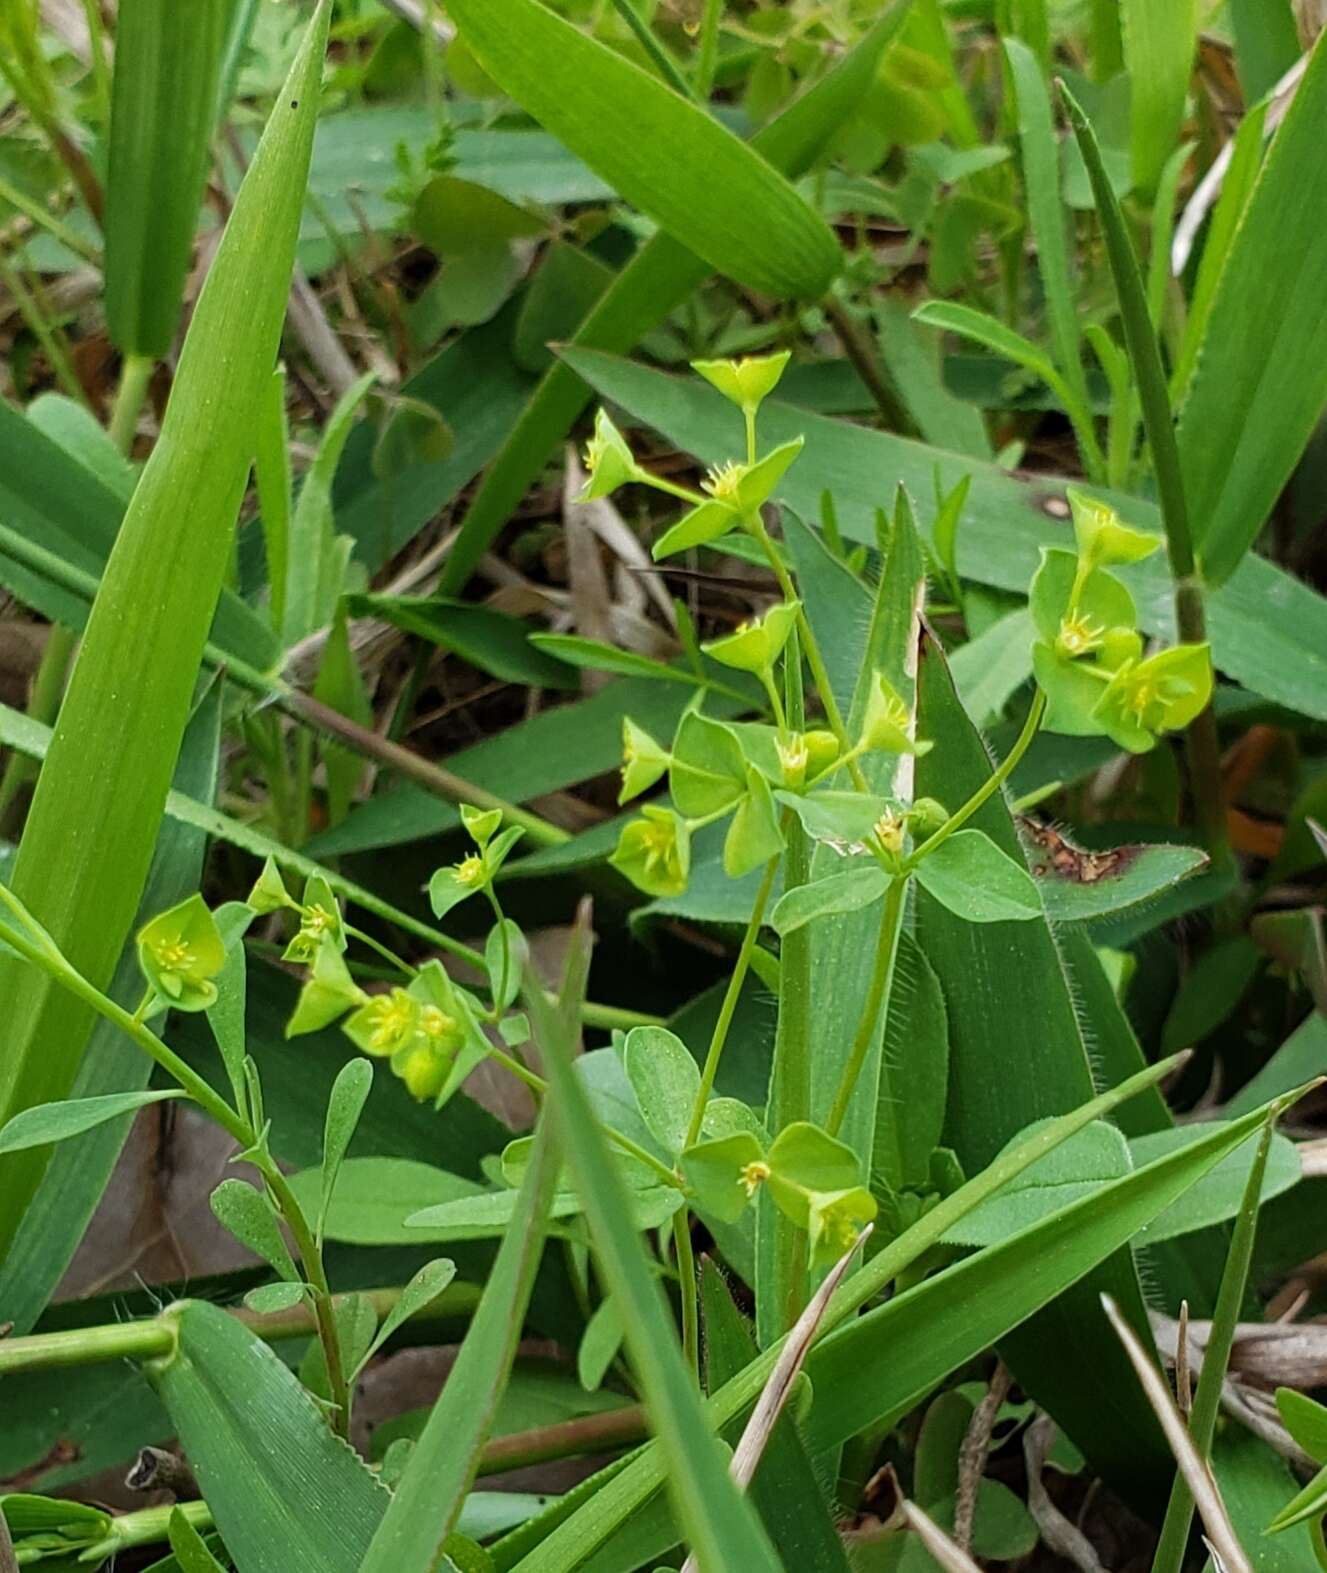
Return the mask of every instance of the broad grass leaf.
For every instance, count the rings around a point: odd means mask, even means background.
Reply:
[[[176,1353],[149,1366],[149,1377],[161,1398],[239,1573],[287,1573],[294,1568],[317,1568],[328,1573],[357,1573],[375,1530],[391,1498],[348,1445],[333,1435],[311,1398],[281,1360],[234,1317],[206,1302],[188,1301],[167,1313],[179,1336]]]
[[[917,893],[915,935],[943,988],[949,1020],[949,1099],[944,1139],[969,1173],[985,1164],[1032,1122],[1078,1106],[1092,1094],[1094,1076],[1085,1026],[1077,1014],[1066,965],[1045,917],[1020,922],[968,923],[923,889]],[[1100,1307],[1098,1294],[1108,1291],[1143,1326],[1142,1297],[1131,1258],[1122,1251],[1006,1343],[1002,1353],[1019,1380],[1119,1487],[1145,1498],[1164,1474],[1164,1442]],[[960,802],[987,780],[992,767],[983,743],[959,705],[939,644],[926,637],[920,654],[918,732],[937,744],[917,765],[917,792]],[[997,793],[970,820],[1009,857],[1023,862],[1018,837],[1004,799]]]
[[[765,293],[815,299],[824,292],[840,264],[839,246],[826,225],[773,167],[702,110],[635,65],[532,0],[458,0],[450,14],[465,41],[495,81],[626,198],[717,271]]]

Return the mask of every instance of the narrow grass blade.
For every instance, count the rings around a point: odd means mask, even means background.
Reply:
[[[358,1573],[429,1573],[440,1564],[444,1544],[454,1529],[466,1494],[474,1481],[515,1354],[542,1251],[557,1168],[550,1121],[542,1119],[513,1215],[462,1349],[398,1485],[389,1508]]]
[[[1273,1126],[1269,1120],[1252,1159],[1245,1191],[1235,1222],[1209,1336],[1205,1346],[1201,1373],[1188,1419],[1188,1433],[1199,1456],[1205,1463],[1210,1457],[1224,1380],[1247,1286]],[[1152,1566],[1153,1573],[1180,1573],[1188,1542],[1195,1500],[1184,1471],[1177,1473]]]
[[[1164,1379],[1136,1334],[1109,1297],[1103,1297],[1103,1307],[1127,1352],[1140,1382],[1160,1421],[1203,1518],[1209,1539],[1227,1573],[1253,1573],[1253,1567],[1236,1536],[1215,1480],[1206,1461],[1193,1442]]]
[[[899,1505],[905,1520],[935,1562],[948,1573],[980,1573],[978,1566],[923,1510],[905,1498]]]
[[[187,1301],[166,1312],[162,1320],[176,1335],[174,1352],[148,1364],[148,1376],[164,1404],[239,1573],[287,1573],[296,1568],[318,1569],[320,1573],[357,1573],[390,1498],[381,1484],[347,1445],[335,1437],[309,1395],[285,1364],[234,1317],[207,1302]]]
[[[1268,152],[1223,267],[1177,433],[1204,576],[1215,585],[1227,580],[1255,539],[1305,447],[1327,401],[1327,316],[1320,307],[1327,288],[1327,227],[1316,220],[1327,204],[1327,162],[1320,158],[1322,127],[1327,117],[1327,37],[1318,40],[1292,104]]]
[[[130,504],[94,607],[22,838],[13,878],[14,893],[43,921],[74,966],[100,988],[109,982],[141,896],[223,576],[255,442],[254,419],[279,341],[309,161],[330,6],[323,0],[309,28],[240,192],[189,330],[160,438]],[[11,960],[0,964],[0,987],[9,1011],[0,1074],[0,1124],[21,1108],[66,1096],[92,1026],[91,1011],[44,974]],[[38,1149],[0,1162],[0,1253],[7,1249],[49,1156]]]
[[[111,338],[122,354],[158,358],[166,354],[175,336],[215,123],[223,56],[232,8],[231,0],[195,0],[183,7],[174,0],[123,0],[118,9],[106,196],[106,315]]]
[[[1060,158],[1043,67],[1037,55],[1019,39],[1007,38],[1003,45],[1016,91],[1019,139],[1029,216],[1037,249],[1037,263],[1050,322],[1057,364],[1082,405],[1087,405],[1087,390],[1082,366],[1078,311],[1067,249],[1065,214],[1060,192]]]
[[[466,513],[439,586],[443,594],[458,595],[478,561],[589,400],[589,388],[560,361],[546,373],[495,460]],[[872,86],[884,52],[896,38],[910,7],[910,0],[901,0],[873,25],[852,50],[819,81],[752,139],[752,147],[780,172],[794,178],[805,172],[833,132],[855,109]],[[652,238],[626,265],[579,327],[571,342],[610,351],[627,351],[704,280],[709,268],[677,239],[666,233]]]
[[[705,1422],[699,1398],[682,1358],[677,1333],[643,1251],[621,1178],[572,1063],[570,1035],[560,1030],[541,994],[530,992],[526,997],[546,1065],[554,1111],[566,1136],[567,1155],[584,1205],[604,1282],[621,1309],[627,1345],[668,1472],[672,1501],[700,1568],[711,1573],[740,1568],[751,1573],[778,1573],[779,1563],[751,1504],[740,1494],[729,1475],[725,1453]]]
[[[489,75],[615,189],[716,270],[748,286],[778,295],[817,299],[840,266],[840,249],[829,229],[780,174],[700,108],[534,0],[451,0],[449,14]]]
[[[1172,572],[1178,582],[1194,572],[1194,558],[1185,493],[1164,371],[1136,256],[1118,202],[1103,163],[1096,136],[1081,107],[1062,84],[1063,95],[1094,194],[1120,308],[1121,318],[1142,409],[1144,425],[1152,455]]]
[[[1131,160],[1134,185],[1145,194],[1152,193],[1179,134],[1197,39],[1199,8],[1197,0],[1172,0],[1171,4],[1157,7],[1148,0],[1122,0],[1122,21],[1124,52],[1132,90],[1131,119]]]

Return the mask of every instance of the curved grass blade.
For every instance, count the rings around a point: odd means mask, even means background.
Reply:
[[[451,0],[448,13],[489,76],[618,192],[716,270],[747,286],[780,296],[819,298],[840,266],[840,249],[828,227],[772,166],[700,108],[534,0]]]
[[[1252,545],[1305,447],[1327,401],[1327,316],[1320,307],[1327,287],[1327,227],[1317,221],[1327,201],[1327,163],[1321,157],[1322,128],[1327,117],[1327,39],[1320,36],[1293,101],[1265,159],[1221,272],[1178,428],[1179,450],[1204,574],[1211,584],[1224,583]]]
[[[473,1482],[515,1354],[543,1248],[558,1167],[551,1122],[542,1118],[510,1222],[479,1306],[455,1364],[411,1456],[388,1511],[366,1554],[360,1573],[427,1573],[439,1566],[445,1542],[454,1529],[466,1494]],[[589,959],[572,956],[557,1017],[558,1029],[574,1037]]]
[[[541,993],[530,991],[526,998],[544,1058],[557,1117],[565,1133],[568,1160],[581,1193],[604,1282],[621,1310],[628,1347],[659,1447],[667,1464],[670,1489],[677,1515],[700,1568],[712,1573],[740,1568],[751,1573],[778,1573],[780,1564],[751,1503],[739,1493],[730,1475],[723,1448],[708,1428],[694,1384],[681,1355],[676,1329],[645,1256],[620,1175],[571,1061],[573,1039],[557,1024]],[[588,946],[583,930],[578,943]]]
[[[255,417],[280,337],[309,162],[330,7],[321,0],[241,189],[190,326],[158,444],[142,475],[106,569],[28,818],[13,875],[14,892],[48,929],[74,966],[100,988],[109,983],[144,886],[211,621],[230,555],[232,533],[255,444]],[[11,959],[0,963],[0,989],[9,1010],[0,1074],[0,1124],[24,1107],[66,1097],[92,1026],[92,1012],[49,978]],[[7,1248],[49,1156],[36,1149],[0,1161],[0,1253]]]

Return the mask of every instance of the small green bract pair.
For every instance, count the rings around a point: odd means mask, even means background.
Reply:
[[[1039,636],[1032,648],[1035,677],[1047,697],[1046,728],[1071,735],[1105,735],[1130,752],[1143,753],[1153,748],[1163,732],[1182,729],[1207,706],[1214,682],[1208,645],[1185,644],[1144,656],[1133,596],[1109,567],[1143,560],[1161,545],[1160,538],[1122,525],[1114,509],[1071,488],[1068,492],[1078,552],[1046,547],[1029,593],[1029,608]]]

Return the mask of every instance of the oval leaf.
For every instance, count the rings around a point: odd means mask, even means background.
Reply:
[[[970,829],[957,831],[919,861],[915,876],[927,891],[954,913],[972,923],[1035,919],[1044,916],[1040,894],[1028,871],[1003,852],[984,832]]]
[[[0,1153],[41,1147],[73,1137],[104,1123],[148,1105],[187,1096],[181,1089],[121,1093],[39,1105],[19,1113],[0,1130]]]

